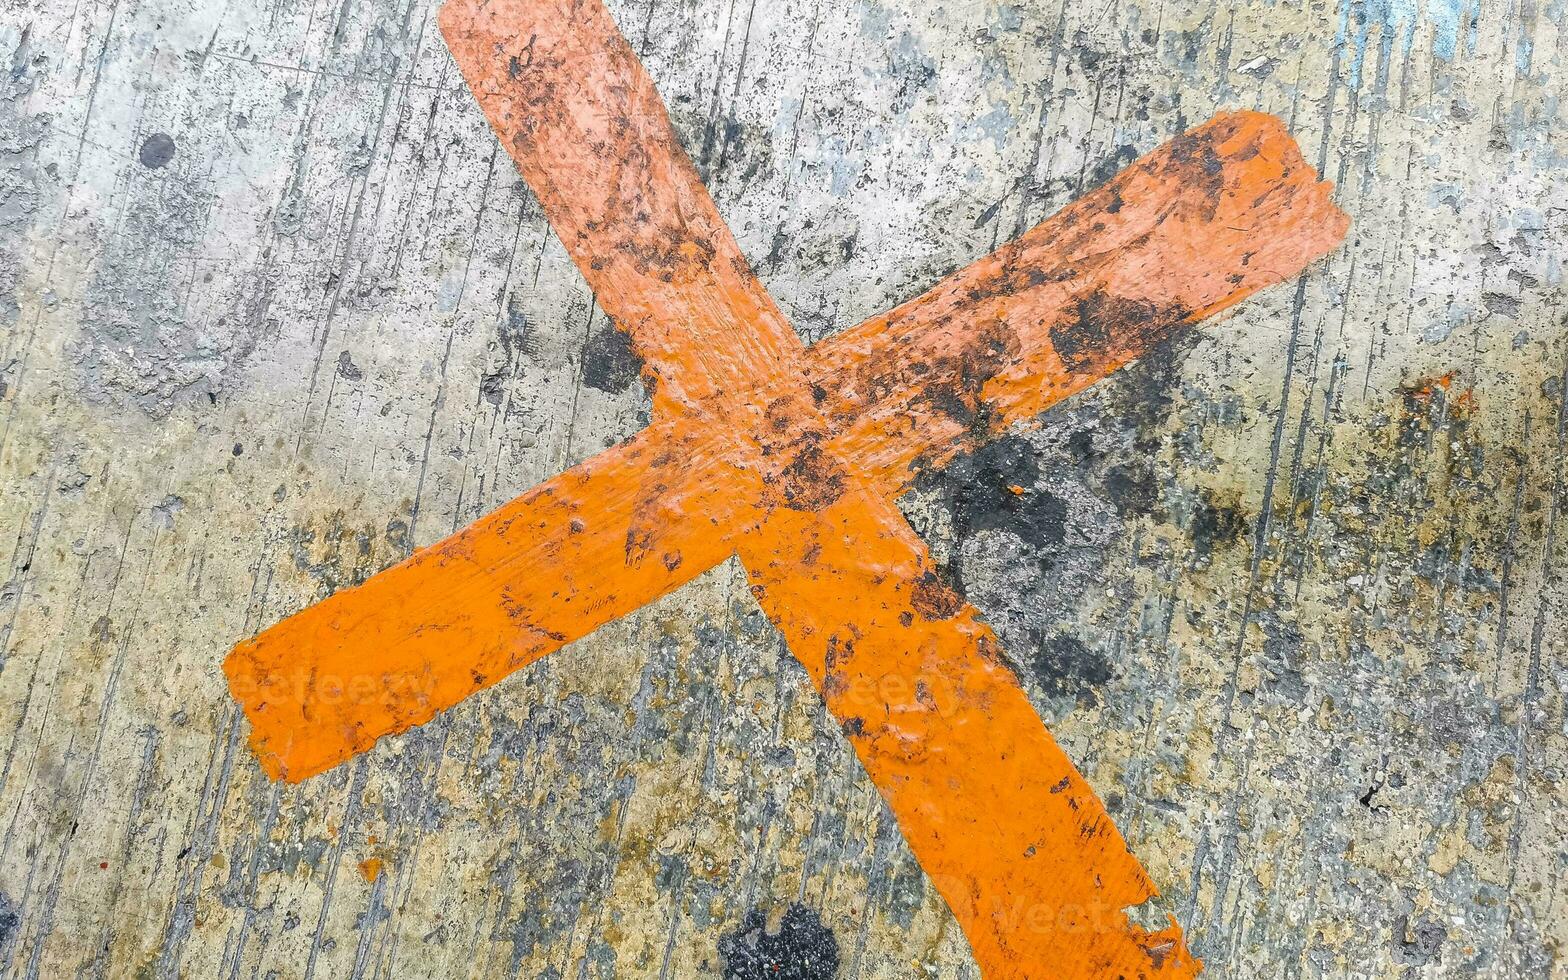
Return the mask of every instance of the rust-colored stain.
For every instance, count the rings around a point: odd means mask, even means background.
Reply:
[[[455,535],[238,645],[224,665],[233,692],[252,720],[251,744],[269,776],[295,781],[323,771],[739,554],[757,599],[811,675],[933,883],[949,903],[987,979],[1191,977],[1200,969],[1175,927],[1148,934],[1122,912],[1156,894],[1103,807],[1039,720],[977,611],[952,590],[894,503],[920,467],[940,464],[1097,381],[1188,326],[1298,272],[1341,242],[1349,224],[1277,118],[1252,112],[1226,113],[1175,139],[1017,240],[900,306],[806,350],[745,260],[678,141],[655,87],[599,0],[451,0],[440,14],[444,35],[479,103],[607,314],[632,337],[654,385],[655,421],[636,437],[551,480]]]

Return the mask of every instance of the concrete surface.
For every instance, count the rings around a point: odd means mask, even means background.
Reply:
[[[963,940],[805,679],[729,565],[357,761],[295,788],[268,783],[249,755],[218,665],[232,643],[432,541],[641,426],[648,409],[635,364],[614,337],[455,73],[426,0],[12,2],[0,16],[0,530],[0,961],[7,977],[763,977],[759,951],[815,950],[806,978],[976,977]],[[1355,221],[1349,242],[1295,286],[1280,287],[916,489],[905,509],[1001,635],[1041,713],[1108,806],[1163,894],[1139,918],[1177,917],[1214,978],[1564,976],[1562,907],[1568,836],[1564,550],[1568,117],[1563,0],[1291,2],[612,2],[740,242],[803,336],[815,340],[924,289],[1220,107],[1256,108],[1284,117]]]

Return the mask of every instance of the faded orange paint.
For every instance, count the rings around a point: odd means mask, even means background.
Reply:
[[[986,978],[1192,977],[1199,969],[1175,927],[1148,935],[1122,912],[1156,893],[1093,793],[1042,725],[976,610],[943,583],[933,560],[893,503],[921,467],[934,466],[1088,386],[1187,326],[1299,271],[1342,239],[1348,224],[1277,119],[1256,113],[1227,113],[1164,146],[1032,231],[899,307],[806,350],[748,266],[679,143],[654,87],[599,0],[453,0],[441,13],[442,30],[477,99],[608,315],[631,335],[655,386],[655,422],[639,436],[553,479],[447,540],[237,646],[224,667],[252,723],[251,743],[268,774],[296,781],[327,769],[739,553],[758,601],[810,674],[965,933]]]

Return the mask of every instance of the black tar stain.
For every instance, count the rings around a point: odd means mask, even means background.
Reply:
[[[1006,436],[986,444],[972,454],[954,461],[944,478],[952,487],[953,522],[957,532],[963,539],[980,530],[1001,529],[1010,531],[1026,542],[1040,548],[1052,548],[1063,543],[1067,529],[1068,510],[1065,502],[1050,492],[1034,487],[1040,476],[1033,448],[1027,440],[1017,436]]]
[[[138,154],[139,162],[149,169],[159,169],[167,165],[174,158],[176,151],[176,145],[172,137],[164,133],[156,133],[143,142]]]
[[[1105,657],[1089,648],[1074,636],[1061,635],[1044,639],[1040,644],[1032,664],[1035,676],[1044,690],[1053,695],[1069,695],[1075,697],[1081,705],[1091,706],[1099,702],[1097,691],[1113,678],[1111,665]]]
[[[719,952],[725,962],[722,976],[727,980],[833,980],[837,977],[840,961],[838,944],[832,931],[824,924],[816,911],[796,903],[784,913],[777,932],[769,933],[766,927],[767,914],[764,910],[754,909],[747,913],[737,930],[722,937],[719,942]]]
[[[640,375],[644,363],[633,348],[630,336],[615,327],[605,327],[589,339],[583,350],[583,381],[590,387],[611,394],[617,394],[628,388]]]

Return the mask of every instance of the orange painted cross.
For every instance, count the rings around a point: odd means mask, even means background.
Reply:
[[[806,349],[752,272],[680,144],[653,84],[599,0],[449,0],[441,29],[475,96],[607,315],[632,337],[653,386],[654,421],[636,437],[556,477],[444,541],[236,646],[224,668],[253,725],[251,744],[269,776],[297,781],[333,766],[738,555],[758,602],[802,662],[901,826],[910,847],[962,926],[986,980],[1193,977],[1199,968],[1175,926],[1148,934],[1123,913],[1156,893],[1097,798],[1041,723],[976,610],[944,584],[932,559],[894,503],[919,468],[939,465],[1111,373],[1175,332],[1299,271],[1341,241],[1349,223],[1278,121],[1261,113],[1225,113],[1142,159],[1100,189],[914,300]]]

